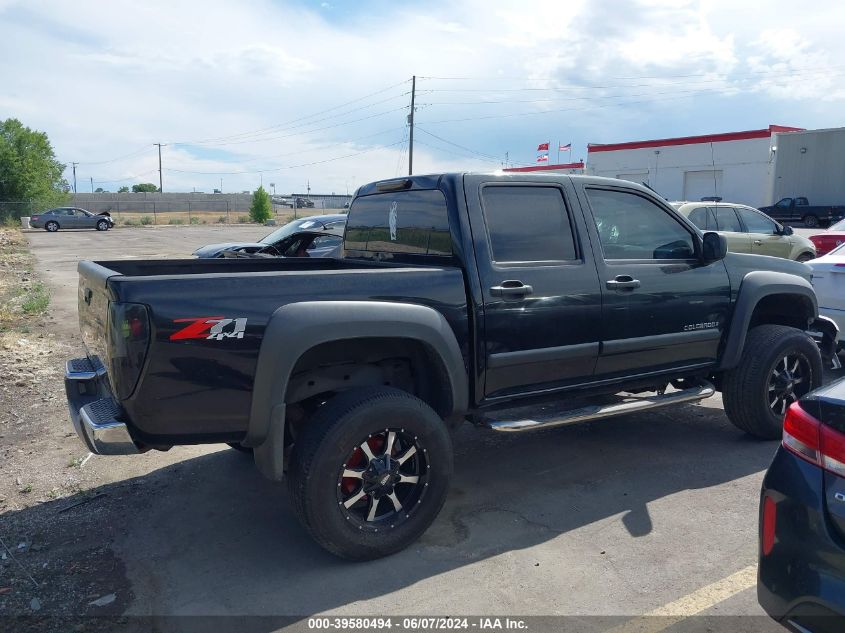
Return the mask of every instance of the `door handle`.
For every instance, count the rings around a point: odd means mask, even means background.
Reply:
[[[756,245],[762,245],[762,241],[760,240],[755,240],[752,242]]]
[[[490,290],[491,295],[496,296],[521,296],[528,295],[533,293],[533,287],[525,284],[518,280],[506,280],[501,283],[501,285],[491,287]]]
[[[606,281],[606,288],[614,290],[622,290],[639,288],[641,284],[639,280],[635,279],[629,275],[618,275],[612,280]]]

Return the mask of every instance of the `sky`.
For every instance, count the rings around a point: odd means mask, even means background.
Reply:
[[[113,0],[63,2],[0,0],[0,119],[14,116],[30,127],[47,132],[71,182],[70,164],[76,161],[78,190],[89,191],[92,185],[110,191],[139,182],[159,182],[157,146],[161,142],[164,191],[247,191],[262,185],[279,193],[346,193],[367,182],[407,173],[411,76],[416,76],[413,173],[494,169],[535,164],[538,144],[551,141],[550,163],[558,162],[558,145],[572,143],[572,151],[560,153],[560,163],[587,157],[587,143],[605,143],[764,128],[771,124],[818,128],[845,126],[845,3],[723,0],[579,0],[520,3],[493,0],[363,1],[243,0],[238,2],[146,0],[142,3]]]

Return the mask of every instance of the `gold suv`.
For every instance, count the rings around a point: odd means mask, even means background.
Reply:
[[[720,202],[672,202],[672,206],[703,231],[715,231],[727,237],[728,247],[730,252],[757,254],[785,258],[804,262],[816,258],[816,248],[809,239],[794,234],[792,228],[778,223],[760,211],[746,205]]]

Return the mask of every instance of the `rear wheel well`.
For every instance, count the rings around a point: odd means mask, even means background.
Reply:
[[[776,294],[763,297],[754,308],[748,327],[749,330],[759,325],[766,324],[773,324],[794,327],[801,330],[806,330],[811,320],[815,315],[814,307],[810,298],[799,294]]]
[[[289,411],[289,421],[295,423],[304,418],[337,392],[348,389],[369,386],[389,386],[412,394],[424,401],[443,419],[450,414],[453,405],[450,383],[445,365],[437,353],[428,345],[416,339],[369,337],[326,342],[309,349],[298,360],[291,374],[287,387],[285,400]]]

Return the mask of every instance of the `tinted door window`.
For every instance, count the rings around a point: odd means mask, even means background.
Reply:
[[[494,262],[563,261],[578,259],[570,220],[560,190],[553,187],[543,187],[487,186],[482,191],[482,205]]]
[[[689,231],[661,207],[644,197],[633,193],[588,188],[587,192],[604,254],[606,260],[643,259],[689,259],[695,256],[693,238]]]
[[[759,233],[771,235],[776,234],[776,224],[771,220],[761,214],[749,209],[739,208],[737,210],[749,233]]]
[[[366,256],[367,252],[396,255],[452,255],[446,199],[440,190],[413,190],[362,196],[355,199],[350,210],[346,231],[345,246],[346,250],[361,251],[355,255]]]
[[[699,207],[690,212],[689,217],[690,221],[702,230],[716,230],[716,222],[711,210],[706,207]]]
[[[738,218],[734,209],[730,207],[715,207],[715,213],[717,224],[717,230],[731,232],[743,232],[743,228]]]

